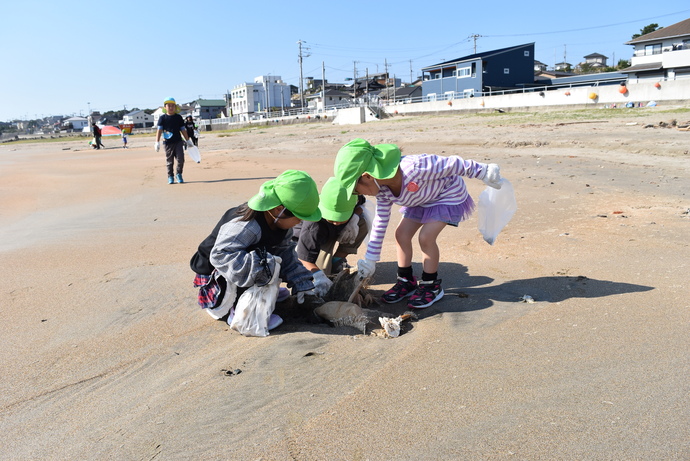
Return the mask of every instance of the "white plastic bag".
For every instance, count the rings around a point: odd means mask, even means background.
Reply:
[[[187,147],[187,153],[191,159],[197,163],[200,163],[201,159],[200,152],[197,146]]]
[[[247,289],[240,297],[235,308],[235,314],[230,325],[230,327],[245,336],[255,336],[264,337],[269,335],[268,324],[269,319],[275,308],[281,279],[279,277],[281,261],[279,257],[275,257],[275,265],[271,280],[268,284],[261,287],[254,285]]]
[[[496,189],[488,187],[480,194],[478,206],[478,228],[487,243],[493,245],[498,235],[511,219],[517,210],[516,200],[513,187],[507,179],[503,178],[501,181],[501,189]]]

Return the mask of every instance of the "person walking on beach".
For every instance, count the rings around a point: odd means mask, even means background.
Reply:
[[[128,142],[127,136],[128,136],[127,134],[123,129],[122,134],[123,148],[128,148],[127,144]]]
[[[302,220],[317,221],[321,219],[318,190],[314,181],[306,172],[295,170],[287,170],[274,179],[266,182],[260,187],[260,191],[246,202],[225,212],[211,233],[200,245],[190,261],[190,267],[196,274],[194,286],[199,288],[198,303],[213,319],[224,320],[230,325],[234,317],[234,309],[241,294],[251,286],[267,286],[279,264],[279,275],[296,296],[298,304],[303,304],[306,294],[314,294],[313,275],[300,262],[295,251],[291,229]],[[278,327],[284,320],[272,313],[267,321],[268,330]],[[277,297],[278,302],[289,297],[289,290],[280,287]]]
[[[313,273],[317,296],[324,296],[330,288],[332,283],[328,276],[335,275],[350,267],[346,259],[347,255],[356,254],[368,234],[369,228],[364,209],[365,197],[348,194],[346,190],[335,177],[331,177],[322,188],[319,205],[321,211],[322,219],[316,222],[304,221],[293,228],[293,239],[296,243],[296,249],[298,257],[304,266]]]
[[[195,146],[198,146],[198,139],[197,132],[198,128],[195,123],[192,116],[188,115],[185,120],[185,126],[188,135],[192,140]]]
[[[393,204],[401,205],[400,211],[403,217],[395,232],[397,251],[397,283],[382,295],[382,302],[393,303],[409,297],[408,308],[426,308],[442,298],[444,294],[438,272],[440,253],[436,240],[441,231],[448,225],[455,227],[470,216],[474,208],[474,202],[468,192],[462,176],[480,179],[490,186],[500,190],[500,167],[495,164],[485,164],[455,156],[446,157],[426,154],[403,156],[395,144],[382,144],[373,146],[363,139],[355,139],[340,149],[335,160],[334,172],[348,192],[375,196],[377,203],[372,232],[364,259],[358,261],[359,277],[366,278],[374,274],[376,262],[380,259],[382,245]],[[417,281],[413,274],[412,263],[413,254],[412,239],[419,230],[419,242],[423,257],[423,269],[421,281]]]
[[[190,147],[194,145],[192,141],[189,137],[185,128],[184,121],[179,112],[180,108],[176,103],[174,98],[169,98],[164,101],[166,113],[160,116],[158,122],[156,138],[154,146],[155,151],[159,152],[161,136],[163,137],[166,156],[168,180],[168,184],[174,184],[176,178],[179,184],[185,183],[182,176],[184,165],[184,141]],[[177,163],[176,170],[174,163],[176,159]],[[172,176],[175,171],[177,176]]]
[[[106,147],[101,143],[102,134],[101,130],[96,123],[93,123],[92,126],[93,131],[95,140],[96,149],[100,149],[102,145],[103,149],[104,148]]]

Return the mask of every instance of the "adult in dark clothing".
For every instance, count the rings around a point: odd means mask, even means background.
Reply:
[[[195,146],[198,146],[198,137],[196,136],[198,127],[196,125],[191,115],[188,115],[185,120],[185,125],[189,138],[191,138]]]
[[[101,139],[102,135],[101,130],[97,125],[97,124],[93,123],[92,126],[93,131],[95,140],[96,149],[101,149],[101,145],[104,149],[106,147],[102,144]]]
[[[166,114],[161,115],[158,121],[156,140],[154,147],[157,152],[160,150],[160,140],[163,136],[166,156],[168,180],[168,184],[174,184],[174,163],[177,159],[176,175],[177,181],[180,184],[184,182],[182,175],[184,164],[184,141],[190,147],[194,145],[187,133],[183,119],[179,113],[179,107],[173,98],[167,98],[164,103]],[[181,140],[184,136],[185,141]]]

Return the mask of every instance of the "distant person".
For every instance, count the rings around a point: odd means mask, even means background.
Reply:
[[[94,123],[93,122],[92,127],[94,135],[96,149],[101,149],[101,145],[104,149],[106,147],[102,144],[101,139],[102,135],[101,130],[97,125],[98,124]]]
[[[181,137],[186,139],[187,146],[191,147],[194,145],[187,133],[184,120],[179,113],[180,108],[176,103],[175,98],[169,98],[164,101],[166,114],[161,115],[158,121],[156,140],[154,147],[157,153],[160,148],[160,142],[161,136],[163,137],[167,164],[168,184],[174,184],[175,180],[174,173],[174,163],[177,159],[176,176],[177,182],[181,184],[185,182],[182,176],[184,164],[184,142]]]
[[[195,123],[192,116],[188,115],[185,120],[185,125],[189,138],[191,138],[195,146],[198,146],[198,127]]]
[[[128,144],[127,134],[123,129],[122,134],[123,148],[128,148],[127,144]]]
[[[327,293],[332,283],[327,276],[335,275],[350,267],[346,259],[348,255],[357,254],[358,250],[368,233],[369,226],[364,214],[365,197],[349,194],[337,179],[332,177],[324,184],[320,196],[319,208],[323,219],[315,222],[304,221],[293,228],[293,239],[296,243],[297,256],[305,267],[313,274],[316,294],[323,296]]]

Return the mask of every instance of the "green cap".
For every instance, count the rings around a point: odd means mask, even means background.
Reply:
[[[320,197],[319,208],[324,219],[336,222],[343,222],[349,220],[357,203],[357,196],[347,192],[338,179],[334,177],[330,177],[322,188]]]
[[[319,196],[317,187],[314,181],[306,172],[295,170],[287,170],[274,179],[266,182],[260,188],[260,192],[248,201],[248,207],[256,211],[268,211],[280,205],[285,206],[290,212],[301,220],[312,221],[318,221],[322,218],[319,208]]]
[[[334,174],[340,181],[350,195],[353,193],[356,184],[363,173],[368,173],[376,179],[388,179],[393,177],[397,171],[400,161],[401,153],[398,147],[392,144],[380,144],[373,146],[364,139],[358,138],[351,141],[341,148],[336,157],[334,167]]]

